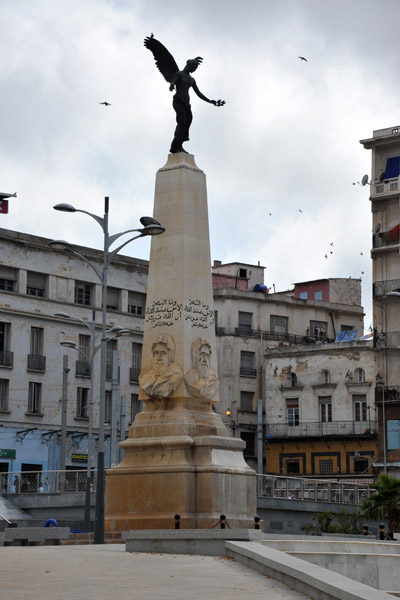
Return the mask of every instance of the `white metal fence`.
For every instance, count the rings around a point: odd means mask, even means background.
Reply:
[[[258,496],[268,498],[277,498],[293,500],[325,502],[354,505],[360,505],[364,499],[370,496],[375,491],[366,484],[349,483],[345,481],[319,480],[291,477],[287,477],[263,475],[258,475]]]
[[[0,473],[0,493],[15,494],[40,493],[71,493],[81,491],[85,491],[86,485],[87,474],[86,470],[79,470],[75,471],[71,470],[62,471],[50,470],[45,471],[19,472]],[[95,491],[95,475],[93,471],[90,485],[91,491]]]

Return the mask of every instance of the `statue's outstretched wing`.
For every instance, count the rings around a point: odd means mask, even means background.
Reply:
[[[153,37],[152,33],[151,36],[145,38],[144,43],[145,47],[150,50],[153,54],[157,67],[167,82],[171,83],[174,76],[179,69],[173,57],[163,44]]]

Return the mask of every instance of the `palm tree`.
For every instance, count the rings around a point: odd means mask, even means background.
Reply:
[[[386,474],[380,474],[377,483],[369,485],[377,491],[364,500],[360,507],[365,517],[375,520],[380,520],[387,516],[388,519],[388,527],[390,532],[398,532],[400,523],[400,480],[392,477]]]

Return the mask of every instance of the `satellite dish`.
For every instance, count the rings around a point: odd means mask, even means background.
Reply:
[[[382,172],[379,178],[379,182],[381,182],[382,183],[385,179],[385,172]]]
[[[367,174],[365,174],[362,178],[361,182],[364,187],[367,183],[368,185],[368,180],[369,178]]]
[[[381,223],[377,223],[375,227],[375,233],[379,233],[381,230]]]

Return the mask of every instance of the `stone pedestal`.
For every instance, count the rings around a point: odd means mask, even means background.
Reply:
[[[106,530],[174,528],[174,514],[180,513],[183,526],[194,528],[214,527],[218,522],[220,514],[225,514],[231,527],[251,527],[256,509],[256,476],[243,459],[244,441],[229,437],[220,416],[213,409],[219,398],[217,370],[206,183],[205,174],[196,166],[193,155],[181,153],[169,156],[167,164],[157,172],[154,208],[154,216],[166,229],[165,233],[152,239],[139,396],[146,406],[131,426],[128,439],[121,443],[125,457],[120,464],[107,472],[106,493]]]

